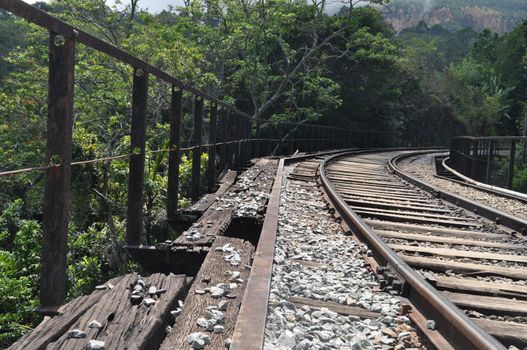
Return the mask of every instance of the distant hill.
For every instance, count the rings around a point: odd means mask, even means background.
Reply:
[[[510,31],[524,20],[527,20],[527,0],[394,0],[384,8],[385,17],[398,33],[407,28],[415,27],[422,20],[426,22],[430,28],[438,23],[449,29],[454,30],[470,27],[477,31],[488,28],[501,34]]]

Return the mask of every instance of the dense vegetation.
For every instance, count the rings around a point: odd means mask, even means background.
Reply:
[[[140,10],[141,3],[133,0],[117,8],[107,7],[102,0],[63,0],[36,4],[45,10],[102,38],[227,101],[236,103],[238,107],[272,123],[280,120],[317,123],[372,130],[396,132],[407,145],[446,144],[451,135],[468,133],[475,135],[520,134],[523,129],[526,95],[526,26],[521,25],[501,37],[489,31],[478,33],[468,28],[452,31],[439,26],[429,28],[424,22],[396,36],[379,11],[371,7],[343,8],[335,17],[324,13],[324,3],[279,0],[269,3],[222,0],[191,2],[179,9],[171,9],[154,15]],[[43,158],[47,87],[47,32],[0,11],[0,161],[4,168],[14,169],[41,164]],[[73,168],[73,199],[69,243],[69,298],[85,293],[100,281],[133,268],[120,248],[123,239],[126,197],[127,161],[120,160]],[[30,309],[37,306],[43,175],[39,172],[0,179],[0,347],[9,344],[38,321]],[[116,61],[78,44],[75,84],[74,160],[81,160],[128,153],[131,79],[131,70]],[[149,244],[166,238],[166,232],[158,228],[163,225],[166,182],[166,152],[147,155],[145,207],[146,235]],[[151,78],[147,149],[165,149],[168,130],[169,87]],[[183,139],[188,140],[191,130],[191,98],[186,100]],[[182,161],[183,191],[188,190],[189,161]],[[184,194],[181,205],[189,203]]]

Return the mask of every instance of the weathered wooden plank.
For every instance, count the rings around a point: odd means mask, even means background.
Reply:
[[[411,211],[403,210],[399,210],[383,209],[363,206],[359,206],[351,205],[351,208],[356,211],[364,211],[383,214],[393,214],[414,217],[426,218],[432,220],[440,219],[444,220],[457,221],[470,221],[466,218],[439,214]],[[470,222],[474,222],[471,219]]]
[[[516,285],[512,284],[482,281],[477,280],[440,276],[434,276],[434,280],[433,283],[439,288],[454,290],[482,293],[491,294],[498,296],[522,297],[523,299],[527,299],[527,286]]]
[[[172,321],[170,311],[176,307],[178,299],[182,299],[187,287],[185,275],[171,275],[156,274],[144,279],[146,291],[150,285],[166,291],[158,297],[153,305],[148,306],[143,302],[138,305],[133,305],[130,299],[132,287],[138,279],[138,275],[134,273],[123,277],[123,281],[97,302],[94,306],[88,309],[69,329],[79,329],[86,333],[86,338],[68,338],[68,331],[56,341],[47,346],[46,350],[77,350],[84,349],[90,340],[97,340],[105,342],[105,350],[120,349],[139,350],[154,349],[158,347],[164,336],[166,326]],[[92,328],[88,326],[94,319],[102,324],[102,329]]]
[[[107,288],[103,290],[96,290],[89,295],[79,297],[62,306],[58,311],[60,315],[52,318],[47,317],[36,327],[12,345],[8,350],[28,350],[26,349],[42,350],[46,348],[47,344],[57,340],[61,336],[68,331],[71,327],[85,312],[109,293],[111,289]],[[123,277],[117,277],[107,282],[106,285],[119,286],[123,281]]]
[[[366,210],[354,209],[356,213],[362,216],[371,217],[375,218],[400,222],[408,222],[415,223],[432,224],[445,226],[452,227],[463,227],[468,228],[473,227],[477,227],[482,226],[474,221],[460,221],[437,219],[433,219],[420,216],[404,215],[393,214],[371,211]]]
[[[527,346],[527,325],[518,323],[497,321],[486,319],[473,319],[481,328],[493,336],[501,342],[507,347],[513,345],[520,349],[522,349]]]
[[[173,242],[177,245],[196,245],[211,244],[214,236],[222,235],[230,225],[234,216],[241,217],[248,217],[256,219],[262,216],[268,199],[264,196],[260,196],[257,200],[254,196],[260,193],[269,194],[273,183],[275,173],[278,165],[276,160],[261,159],[252,167],[247,170],[239,177],[237,182],[233,185],[211,205],[196,223]],[[259,209],[250,214],[245,211],[239,210],[250,202]],[[196,240],[188,237],[197,231],[203,238]]]
[[[515,300],[507,298],[477,295],[462,293],[456,293],[444,291],[442,294],[459,307],[465,309],[474,310],[491,315],[502,315],[523,316],[527,316],[527,301]]]
[[[480,241],[472,239],[468,239],[445,237],[433,235],[418,234],[400,233],[402,232],[388,231],[376,230],[376,233],[382,237],[388,238],[408,240],[409,241],[417,241],[438,243],[458,245],[485,247],[495,248],[514,249],[527,249],[527,246],[520,244],[503,243],[492,241]]]
[[[364,221],[369,225],[376,229],[384,229],[399,230],[417,232],[424,232],[438,234],[445,236],[460,237],[470,238],[502,240],[510,239],[510,235],[483,232],[463,230],[448,228],[433,227],[429,226],[405,223],[390,222],[372,219],[365,219]]]
[[[221,196],[232,186],[235,181],[238,172],[232,170],[228,170],[220,177],[219,182],[220,186],[216,192],[207,194],[204,196],[197,202],[188,208],[187,207],[184,211],[185,214],[197,215],[201,215],[215,202],[217,198]]]
[[[250,243],[239,239],[227,237],[217,237],[214,242],[190,290],[181,314],[176,320],[172,333],[165,339],[160,348],[161,350],[184,349],[189,348],[186,337],[193,332],[205,332],[211,337],[211,344],[206,347],[210,349],[223,349],[225,339],[230,338],[234,329],[249,272],[245,267],[250,263],[254,248]],[[197,318],[203,318],[208,319],[207,308],[211,306],[217,306],[220,301],[227,301],[226,310],[222,311],[225,318],[223,325],[224,333],[215,333],[209,332],[197,325]],[[243,282],[238,282],[236,288],[229,292],[229,298],[225,295],[214,299],[210,293],[199,294],[195,291],[213,287],[221,283],[231,284],[233,279],[229,272],[238,271]],[[239,252],[240,258],[239,266],[234,266],[223,258],[230,253],[217,250],[228,244]]]
[[[428,206],[418,206],[406,205],[398,203],[380,203],[376,201],[370,201],[359,199],[347,199],[346,201],[348,204],[362,207],[369,207],[379,209],[389,209],[408,210],[416,212],[425,212],[429,214],[434,213],[440,213],[445,214],[452,213],[452,210],[443,209],[437,208],[431,208]]]
[[[451,270],[456,273],[465,273],[485,275],[495,275],[507,277],[514,279],[527,279],[527,270],[524,268],[514,268],[494,266],[471,263],[465,263],[447,260],[442,260],[404,255],[400,255],[403,260],[413,267],[426,268],[438,271],[442,271]]]
[[[499,254],[493,253],[472,251],[452,249],[448,248],[438,248],[415,246],[396,244],[388,244],[392,249],[409,252],[415,252],[448,257],[456,257],[478,259],[495,260],[517,262],[523,263],[527,263],[527,257],[519,255]]]
[[[350,315],[357,316],[364,319],[375,319],[381,316],[381,314],[377,312],[370,311],[359,307],[343,305],[333,302],[312,299],[308,298],[300,297],[296,297],[292,296],[294,297],[289,297],[288,301],[301,307],[305,305],[312,307],[319,308],[326,308],[337,313],[348,316]]]

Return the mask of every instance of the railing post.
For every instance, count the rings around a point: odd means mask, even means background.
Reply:
[[[233,142],[235,135],[235,131],[233,130],[235,127],[235,119],[231,111],[227,110],[225,118],[226,122],[225,126],[226,128],[226,138],[228,143],[226,155],[227,155],[227,168],[233,170],[234,170],[234,160],[235,146]]]
[[[255,139],[256,139],[254,144],[255,146],[253,151],[255,156],[255,157],[259,157],[262,155],[261,134],[261,122],[259,118],[258,116],[255,122]]]
[[[233,127],[234,140],[236,141],[234,145],[234,167],[237,172],[240,168],[241,144],[240,139],[241,141],[243,131],[242,129],[240,117],[236,114],[232,114],[234,120]]]
[[[61,165],[51,167],[46,171],[43,211],[43,233],[41,257],[40,307],[36,310],[44,314],[52,314],[57,312],[59,306],[64,303],[66,295],[67,244],[70,204],[72,144],[75,43],[73,39],[50,33],[49,50],[49,76],[46,162]]]
[[[180,134],[182,111],[182,101],[183,91],[175,86],[172,86],[171,93],[170,124],[169,147],[169,157],[168,162],[169,166],[168,173],[167,204],[167,220],[169,223],[173,223],[177,215],[178,206],[179,178],[180,152],[181,137]]]
[[[491,184],[491,179],[492,161],[492,157],[494,150],[494,144],[493,140],[489,140],[487,152],[487,156],[486,173],[486,182],[487,184]]]
[[[227,141],[228,143],[227,130],[227,111],[225,108],[221,108],[219,118],[220,127],[221,139],[222,144],[220,148],[219,165],[220,172],[227,168],[227,152],[228,148]]]
[[[144,171],[145,157],[146,127],[146,121],[148,90],[148,73],[139,68],[135,68],[133,76],[132,115],[131,132],[131,154],[129,164],[128,199],[127,200],[127,245],[139,245],[141,242],[141,237],[143,222]]]
[[[513,184],[514,172],[515,156],[516,148],[516,144],[515,140],[511,140],[510,150],[509,161],[508,178],[507,183],[508,189],[512,189]]]
[[[204,107],[203,99],[199,96],[195,96],[194,121],[193,125],[194,127],[191,146],[194,147],[192,151],[192,168],[191,191],[191,197],[192,201],[196,201],[199,199],[200,191],[200,169],[201,147],[201,139],[203,116],[203,105]]]
[[[208,190],[212,190],[214,186],[215,168],[216,147],[217,121],[217,106],[215,103],[211,103],[210,114],[210,119],[209,142],[208,153],[207,176],[207,184]]]

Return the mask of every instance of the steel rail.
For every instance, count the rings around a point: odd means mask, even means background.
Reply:
[[[271,280],[275,245],[278,228],[278,222],[280,198],[284,167],[286,164],[316,157],[345,152],[353,152],[352,149],[319,152],[289,157],[280,159],[271,194],[267,208],[261,233],[245,291],[232,338],[231,350],[258,350],[263,349]]]
[[[401,276],[405,283],[405,295],[426,318],[436,321],[436,328],[440,333],[455,349],[474,350],[484,350],[507,349],[493,337],[484,331],[465,315],[462,311],[449,301],[419,275],[387,246],[382,240],[348,205],[335,189],[326,175],[326,168],[327,164],[343,157],[354,154],[350,152],[333,156],[323,161],[319,168],[319,180],[325,191],[329,200],[345,223],[358,236],[375,252],[374,256],[380,265],[388,265]]]
[[[518,217],[506,212],[483,204],[463,197],[453,193],[428,184],[423,181],[400,170],[397,166],[397,162],[403,158],[414,155],[422,154],[427,152],[415,152],[415,153],[400,155],[390,159],[388,166],[392,172],[410,183],[428,192],[433,194],[437,197],[445,200],[458,206],[475,213],[489,220],[500,224],[508,228],[527,235],[527,220]]]
[[[447,157],[442,162],[443,167],[458,177],[462,179],[468,183],[473,185],[479,188],[484,189],[490,192],[501,196],[505,196],[511,198],[523,201],[527,201],[527,194],[522,193],[503,188],[498,186],[482,183],[462,174],[451,167],[447,165],[447,161],[451,158]]]
[[[283,173],[283,166],[296,162],[322,156],[345,154],[364,154],[382,151],[404,150],[400,148],[395,149],[344,149],[318,152],[281,158],[273,186],[262,229],[255,255],[254,261],[245,291],[232,339],[231,350],[258,350],[263,348],[265,328],[267,316],[272,269],[274,258],[274,249],[278,225],[279,200]]]

